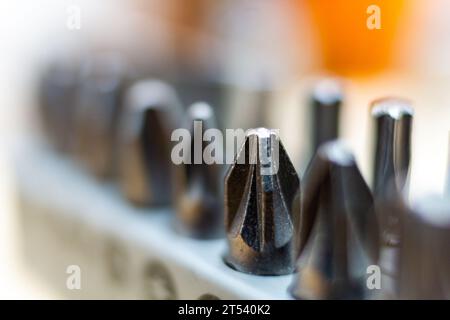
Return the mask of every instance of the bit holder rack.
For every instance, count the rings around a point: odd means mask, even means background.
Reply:
[[[177,233],[174,227],[174,213],[171,208],[147,209],[134,207],[124,199],[115,185],[97,181],[67,158],[56,153],[43,144],[34,142],[23,145],[16,154],[17,185],[20,199],[20,224],[26,263],[41,275],[67,298],[140,299],[293,299],[287,291],[293,275],[275,276],[259,276],[242,273],[229,268],[223,261],[226,246],[225,239],[213,240],[193,240]],[[72,265],[79,266],[81,277],[81,289],[71,289],[67,287],[68,269]]]

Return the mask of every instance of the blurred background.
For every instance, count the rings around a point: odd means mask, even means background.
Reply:
[[[184,106],[198,100],[207,100],[215,109],[221,128],[247,128],[259,126],[279,127],[282,141],[301,174],[310,155],[307,147],[309,119],[305,114],[312,85],[318,79],[329,76],[341,78],[345,89],[344,103],[341,115],[340,136],[345,139],[354,151],[365,178],[371,181],[372,155],[372,124],[369,105],[372,100],[386,96],[402,96],[412,101],[415,112],[412,146],[410,197],[430,192],[442,192],[446,177],[450,122],[450,2],[446,0],[263,0],[220,1],[202,0],[100,0],[94,1],[76,0],[0,1],[0,237],[0,298],[56,298],[60,296],[31,274],[22,261],[16,217],[17,203],[14,174],[14,151],[21,141],[42,132],[37,111],[39,81],[48,63],[56,60],[77,61],[96,54],[111,53],[124,57],[140,77],[148,76],[169,82],[176,88]],[[380,9],[380,29],[369,29],[368,20],[372,13],[366,10],[374,4]]]

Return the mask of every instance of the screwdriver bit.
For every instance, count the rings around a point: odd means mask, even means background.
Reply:
[[[299,178],[275,130],[260,128],[247,131],[245,141],[228,171],[225,178],[225,221],[229,251],[225,257],[225,262],[231,267],[242,272],[263,275],[279,275],[288,274],[293,271],[295,261],[293,253],[294,228],[291,207],[294,195],[299,186]]]
[[[172,131],[180,126],[182,115],[182,108],[174,89],[166,83],[156,80],[141,80],[132,85],[126,92],[125,101],[125,109],[120,127],[119,146],[119,181],[123,194],[134,204],[142,206],[157,206],[170,204],[172,198],[172,182],[173,168],[170,155],[171,135]]]
[[[376,122],[376,136],[373,187],[376,211],[380,225],[381,243],[381,253],[380,263],[385,285],[383,294],[387,296],[397,294],[398,258],[398,248],[400,241],[401,215],[404,195],[406,191],[411,149],[411,136],[413,112],[409,101],[396,98],[383,98],[372,102],[372,114]]]
[[[396,98],[385,98],[376,100],[372,104],[372,114],[376,121],[376,136],[374,178],[374,195],[376,199],[388,198],[396,191],[400,192],[405,188],[409,170],[411,147],[411,133],[413,112],[409,101]]]
[[[438,196],[431,195],[423,198],[417,201],[408,209],[404,215],[404,223],[402,226],[402,240],[400,245],[399,264],[399,299],[450,299],[450,253],[449,249],[450,241],[450,199]]]
[[[304,175],[302,196],[298,191],[294,201],[298,203],[293,210],[301,210],[293,215],[299,216],[296,228],[297,232],[296,247],[300,256],[297,262],[297,273],[290,288],[292,295],[299,299],[359,299],[365,297],[366,273],[367,267],[377,262],[378,258],[378,227],[376,217],[374,212],[372,195],[358,168],[352,153],[339,141],[332,141],[322,145],[317,152]]]
[[[191,151],[188,156],[190,160],[188,164],[177,165],[175,179],[176,209],[177,216],[176,225],[178,230],[191,236],[197,238],[216,238],[223,235],[223,206],[220,185],[218,185],[222,182],[221,165],[203,161],[200,163],[195,163],[195,158],[193,150],[196,146],[196,141],[202,142],[197,152],[203,156],[206,147],[209,143],[203,142],[203,137],[206,130],[217,128],[213,109],[207,104],[203,102],[198,102],[191,105],[187,111],[187,126],[191,133]]]
[[[73,61],[67,61],[64,59],[59,59],[52,62],[41,78],[39,86],[39,98],[40,114],[45,133],[49,140],[56,149],[62,152],[69,152],[73,146],[73,137],[74,123],[73,118],[75,110],[78,90],[80,83],[80,76],[77,62]]]
[[[312,128],[313,132],[313,153],[315,153],[321,144],[338,138],[339,126],[339,117],[343,96],[341,85],[339,81],[334,79],[328,78],[320,81],[315,85],[311,99],[311,103],[313,119],[313,124]]]
[[[127,64],[122,57],[114,54],[105,54],[93,57],[84,64],[82,72],[82,84],[79,95],[79,103],[76,114],[76,137],[75,152],[78,159],[97,176],[102,178],[116,175],[118,125],[123,107],[123,96],[131,76]]]

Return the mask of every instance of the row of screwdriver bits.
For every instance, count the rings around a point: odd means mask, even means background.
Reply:
[[[79,64],[55,63],[48,68],[40,83],[40,110],[47,135],[57,149],[74,156],[98,177],[117,180],[125,197],[136,206],[174,206],[176,213],[174,228],[189,237],[209,239],[227,236],[228,251],[223,258],[225,264],[238,271],[258,275],[282,275],[295,273],[289,290],[294,298],[303,299],[432,298],[450,298],[450,277],[447,273],[450,259],[447,248],[450,240],[450,203],[446,198],[425,199],[412,206],[406,199],[410,161],[413,112],[410,101],[396,98],[384,98],[373,102],[371,108],[376,129],[375,136],[373,187],[368,186],[359,169],[354,154],[338,139],[340,110],[344,93],[338,80],[329,79],[319,82],[312,93],[313,157],[301,181],[276,130],[262,128],[247,130],[244,143],[238,150],[234,162],[225,171],[223,165],[194,164],[194,153],[189,154],[190,164],[174,165],[171,159],[171,133],[178,128],[187,128],[191,134],[193,145],[197,135],[217,126],[214,109],[206,103],[197,102],[185,109],[172,85],[156,79],[138,79],[124,60],[114,55],[106,55]],[[369,290],[367,270],[372,266],[379,266],[382,278],[381,290]],[[202,121],[202,131],[195,133],[194,121]],[[277,169],[267,174],[267,161]]]

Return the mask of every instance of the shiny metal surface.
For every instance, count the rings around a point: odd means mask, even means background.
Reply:
[[[238,154],[234,164],[230,167],[225,179],[225,224],[228,242],[228,251],[225,257],[226,263],[234,269],[247,273],[263,275],[280,275],[292,273],[294,266],[293,248],[294,240],[294,218],[291,211],[292,201],[299,184],[299,178],[276,132],[268,129],[261,128],[248,131],[245,142]],[[278,158],[276,154],[275,149],[278,149]]]
[[[120,126],[120,133],[119,148],[120,152],[119,175],[119,184],[125,196],[136,205],[146,205],[157,206],[170,204],[172,199],[173,187],[172,177],[173,173],[173,166],[170,157],[170,140],[172,131],[179,127],[182,117],[182,108],[174,89],[166,83],[156,80],[142,80],[134,84],[126,93],[123,120]]]
[[[175,180],[176,224],[177,228],[180,232],[196,238],[216,238],[224,235],[223,214],[223,198],[222,194],[223,186],[223,165],[214,163],[205,163],[215,159],[204,159],[199,163],[195,163],[194,149],[197,142],[199,147],[198,151],[201,155],[205,155],[205,149],[210,143],[203,140],[206,129],[217,130],[217,125],[214,112],[211,106],[203,102],[198,102],[193,104],[188,108],[184,127],[188,128],[191,134],[191,146],[190,153],[187,155],[189,159],[189,164],[182,163],[176,166],[175,172]],[[223,153],[216,149],[215,152]]]
[[[366,297],[365,287],[366,283],[366,270],[368,266],[377,263],[378,259],[379,242],[378,225],[374,210],[372,195],[359,170],[352,153],[339,141],[333,141],[322,145],[311,162],[304,176],[302,195],[298,192],[295,200],[297,213],[300,217],[297,226],[297,240],[296,251],[299,256],[297,264],[297,271],[290,289],[293,296],[299,299],[361,299]]]

